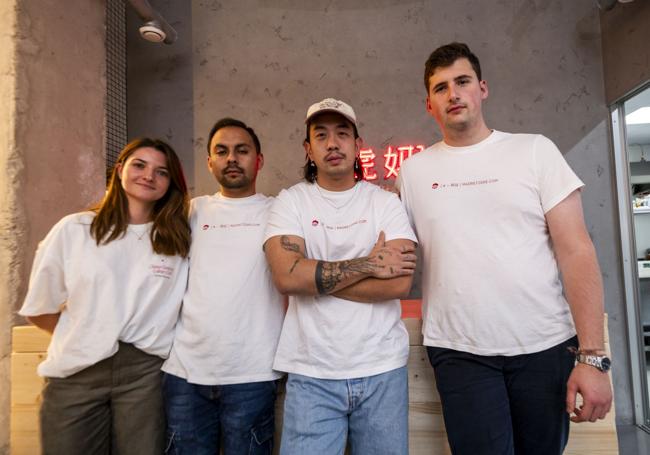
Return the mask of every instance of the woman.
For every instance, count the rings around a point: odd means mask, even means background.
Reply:
[[[90,211],[67,215],[53,227],[38,249],[31,274],[29,289],[20,313],[35,325],[53,334],[46,360],[39,365],[38,374],[46,378],[40,415],[43,454],[159,454],[163,452],[165,426],[160,381],[160,366],[169,353],[175,324],[187,279],[187,257],[190,244],[187,189],[179,159],[171,147],[162,141],[145,138],[134,140],[123,149],[113,170],[108,189],[102,201]]]

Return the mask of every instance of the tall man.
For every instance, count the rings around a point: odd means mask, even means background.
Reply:
[[[561,454],[568,440],[569,412],[575,422],[603,419],[610,408],[611,393],[603,340],[603,295],[599,268],[593,247],[584,224],[579,190],[583,185],[551,141],[540,135],[504,133],[487,128],[480,106],[489,94],[477,58],[465,44],[453,43],[436,49],[425,65],[426,107],[442,130],[443,140],[403,163],[398,184],[403,202],[418,235],[423,255],[423,335],[440,394],[449,441],[454,454]],[[582,394],[584,404],[576,409],[576,393]],[[569,351],[579,346],[578,355]],[[565,299],[559,272],[563,276]]]
[[[162,369],[166,372],[163,380],[168,422],[169,444],[173,453],[195,455],[219,453],[220,445],[225,455],[255,454],[270,455],[273,443],[276,379],[281,375],[271,369],[284,315],[284,299],[275,288],[262,248],[262,241],[272,199],[255,192],[256,177],[264,162],[259,140],[252,128],[237,120],[225,117],[214,125],[208,139],[208,168],[222,187],[216,195],[194,198],[191,209],[192,244],[190,254],[191,271],[171,354]]]
[[[355,113],[346,103],[331,98],[312,105],[307,112],[304,147],[307,154],[305,181],[281,192],[273,206],[267,227],[265,248],[276,284],[282,293],[289,294],[289,305],[274,364],[276,370],[289,372],[286,390],[281,454],[343,454],[348,434],[352,454],[408,454],[408,392],[407,377],[408,335],[402,320],[399,298],[408,295],[415,265],[414,236],[405,212],[396,196],[362,180],[359,152],[361,146]]]

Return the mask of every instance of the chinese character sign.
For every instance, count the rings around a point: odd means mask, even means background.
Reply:
[[[397,176],[400,168],[403,161],[411,156],[424,150],[424,145],[417,145],[391,146],[389,145],[383,153],[384,159],[384,180],[395,179]],[[369,181],[377,180],[379,177],[375,170],[375,161],[376,155],[371,147],[366,149],[361,149],[359,156],[365,179]]]
[[[393,179],[397,177],[400,168],[403,161],[414,154],[424,150],[424,145],[419,145],[415,146],[411,145],[401,146],[394,148],[390,145],[384,154],[385,159],[384,164],[385,171],[384,180]]]
[[[374,169],[375,164],[374,160],[376,156],[372,148],[367,149],[361,149],[359,157],[363,171],[364,179],[369,181],[376,180],[378,177]]]

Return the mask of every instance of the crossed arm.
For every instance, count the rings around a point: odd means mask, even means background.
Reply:
[[[371,302],[404,297],[409,293],[416,262],[415,247],[413,241],[402,239],[386,241],[382,231],[369,256],[339,261],[323,261],[306,258],[304,238],[296,236],[276,236],[267,240],[264,247],[276,286],[281,293],[289,295],[334,295],[344,299],[362,302]]]
[[[584,223],[580,194],[578,189],[546,213],[546,218],[555,253],[562,276],[566,295],[572,314],[578,337],[580,349],[604,354],[604,316],[603,289],[600,272],[594,248]],[[604,418],[611,408],[612,395],[609,376],[591,366],[578,363],[574,369],[567,384],[567,412],[576,414],[570,419],[575,422],[594,421]],[[583,396],[583,406],[576,408],[576,397],[578,393]]]

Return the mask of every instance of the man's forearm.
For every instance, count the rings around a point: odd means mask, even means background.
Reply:
[[[346,288],[372,276],[380,266],[369,256],[350,260],[330,262],[331,261],[317,261],[314,276],[315,285],[319,294],[331,294]]]
[[[342,299],[364,303],[371,303],[384,301],[394,299],[402,299],[408,296],[412,283],[412,276],[404,276],[385,280],[369,277],[336,292],[333,295]]]
[[[558,257],[559,266],[562,273],[565,292],[572,314],[578,336],[581,350],[604,350],[604,312],[602,279],[595,252],[590,241],[589,244],[562,257]]]
[[[266,242],[265,249],[271,268],[275,284],[280,292],[287,295],[327,295],[335,293],[362,280],[372,277],[383,280],[404,276],[412,276],[416,261],[413,242],[408,241],[407,245],[386,245],[384,233],[381,232],[377,241],[369,255],[363,257],[338,261],[325,261],[305,258],[304,239],[294,236],[281,236],[273,237]]]
[[[350,260],[336,261],[322,261],[305,258],[302,245],[293,240],[288,236],[282,236],[278,239],[271,239],[266,248],[275,283],[281,293],[288,295],[309,295],[330,294],[348,286],[371,275],[376,265],[369,256]]]

